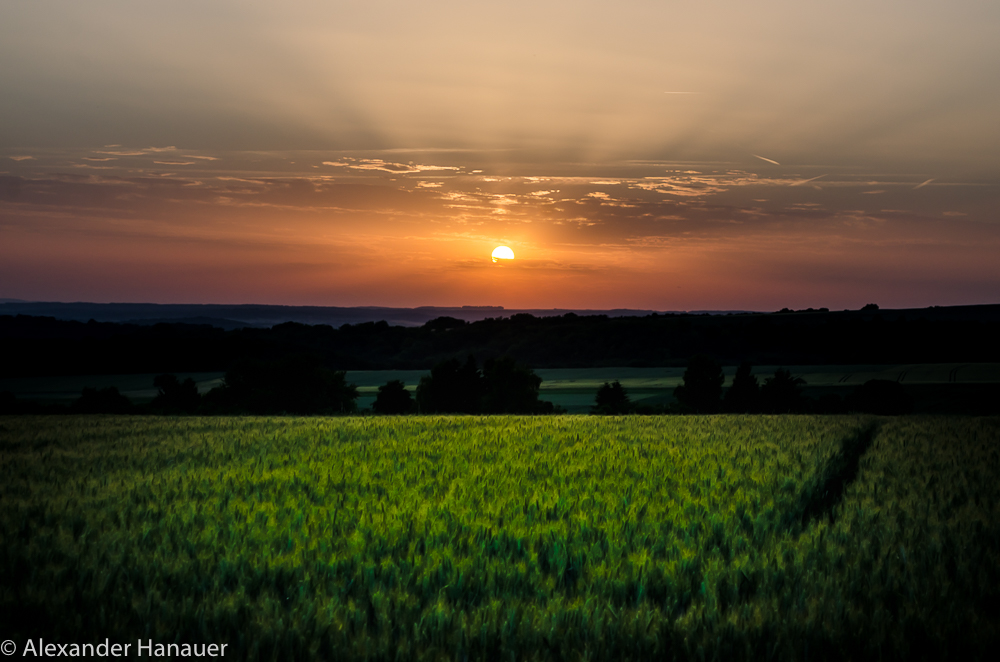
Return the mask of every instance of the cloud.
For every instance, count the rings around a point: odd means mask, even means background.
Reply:
[[[147,154],[142,151],[138,151],[134,150],[130,151],[124,150],[106,151],[108,150],[95,150],[94,154],[95,153],[100,154],[106,154],[118,156],[142,156]]]
[[[346,158],[339,161],[323,161],[323,165],[339,167],[346,167],[357,170],[383,171],[395,174],[404,174],[428,171],[450,170],[455,171],[462,170],[457,166],[444,166],[406,163],[408,164],[390,162],[380,159],[360,159]]]
[[[645,190],[685,197],[698,197],[726,191],[733,183],[723,184],[717,179],[713,177],[648,177],[641,180],[637,180],[631,183],[630,188]]]
[[[192,165],[196,162],[192,161],[154,161],[155,164],[162,165]]]
[[[442,186],[442,183],[438,182],[421,181],[417,183],[417,188],[437,188]]]
[[[753,154],[753,156],[766,162],[776,165],[781,165],[780,163],[774,160],[755,154]]]
[[[263,180],[242,178],[231,176],[219,176],[214,179],[222,181],[229,181],[254,184],[259,185],[263,185],[267,183]]]
[[[217,157],[208,156],[194,155],[181,155],[185,158],[190,158],[210,161],[214,161],[221,160]]]
[[[627,208],[635,208],[639,206],[622,200],[613,198],[607,192],[589,192],[585,197],[600,201],[601,206],[609,206]],[[577,200],[577,204],[583,204],[583,201]]]
[[[175,151],[178,149],[174,146],[162,147],[150,147],[138,149],[106,149],[109,148],[120,148],[120,145],[108,145],[105,150],[94,150],[94,153],[118,156],[142,156],[151,154]]]
[[[471,202],[478,201],[478,197],[474,194],[457,191],[449,191],[441,196],[443,200],[456,201],[460,201]]]
[[[117,160],[117,157],[88,157],[84,156],[83,160],[95,162],[104,162]]]

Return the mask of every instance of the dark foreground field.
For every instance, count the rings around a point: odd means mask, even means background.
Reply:
[[[28,645],[116,643],[138,644],[190,644],[226,644],[227,659],[517,660],[696,659],[987,659],[1000,641],[1000,418],[715,416],[711,417],[116,418],[110,417],[0,417],[0,639],[13,641],[19,658]]]

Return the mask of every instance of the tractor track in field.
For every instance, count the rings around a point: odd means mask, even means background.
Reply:
[[[811,522],[824,517],[831,518],[836,507],[842,501],[845,490],[857,477],[861,459],[871,446],[880,427],[879,423],[871,422],[852,435],[842,440],[840,449],[804,488],[794,508],[786,515],[785,524],[789,529],[804,530]]]

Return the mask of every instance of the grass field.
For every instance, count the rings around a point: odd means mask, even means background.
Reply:
[[[933,402],[948,399],[954,390],[961,399],[970,391],[978,394],[985,387],[1000,385],[1000,364],[910,364],[906,365],[822,365],[789,367],[794,376],[803,378],[807,384],[805,395],[815,398],[830,393],[845,397],[856,387],[872,379],[896,380],[909,390],[921,406],[920,410],[934,410]],[[620,381],[633,402],[660,405],[673,403],[673,389],[683,383],[684,368],[646,368],[612,367],[583,369],[539,369],[534,371],[543,379],[540,397],[562,407],[569,413],[586,413],[593,406],[596,392],[605,382]],[[426,371],[413,370],[409,371],[348,371],[347,379],[359,387],[358,408],[370,408],[379,387],[391,378],[403,381],[412,393]],[[754,366],[753,373],[761,384],[781,366]],[[731,385],[737,366],[725,366],[726,387]]]
[[[885,379],[902,383],[916,399],[919,411],[937,411],[934,402],[982,397],[991,398],[1000,393],[1000,364],[977,364],[845,365],[791,366],[792,374],[807,381],[806,395],[815,398],[828,393],[846,396],[856,387],[871,379]],[[673,389],[683,382],[684,368],[646,368],[612,367],[584,369],[539,369],[534,371],[543,379],[540,396],[571,413],[587,413],[593,405],[596,392],[603,383],[618,380],[627,390],[633,402],[660,405],[673,403]],[[11,391],[20,399],[46,403],[68,404],[79,397],[84,386],[100,388],[114,386],[136,404],[150,402],[158,392],[153,385],[154,374],[136,375],[105,375],[17,378],[0,379],[0,391]],[[426,370],[382,370],[378,371],[348,371],[347,381],[358,386],[358,409],[370,409],[380,386],[391,380],[402,380],[413,394],[421,377],[430,373]],[[196,381],[201,394],[220,384],[224,373],[178,373],[180,381],[189,377]],[[755,366],[753,372],[761,383],[781,366]],[[736,366],[723,367],[728,388],[736,371]],[[946,406],[941,411],[961,411],[961,406]]]
[[[717,417],[520,417],[284,418],[0,417],[0,637],[21,644],[30,636],[56,642],[105,640],[229,644],[227,657],[238,659],[450,660],[751,659],[986,659],[1000,641],[1000,424],[997,418]]]
[[[0,379],[0,391],[11,391],[17,398],[47,404],[69,404],[80,397],[83,388],[88,387],[102,389],[113,386],[135,404],[141,404],[153,401],[159,390],[152,384],[157,374],[147,373],[143,374],[111,375],[81,375],[10,378]],[[203,394],[222,383],[224,373],[220,372],[210,373],[175,373],[180,381],[190,378],[196,382],[199,392]]]

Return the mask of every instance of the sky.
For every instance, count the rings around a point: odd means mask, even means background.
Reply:
[[[634,308],[664,310],[771,310],[808,307],[855,308],[874,302],[885,308],[1000,303],[1000,6],[995,0],[826,2],[772,0],[508,2],[393,1],[11,0],[0,7],[0,297],[41,301],[280,304],[345,306],[502,305],[509,308]],[[489,255],[500,244],[513,249],[514,261],[493,263]]]

